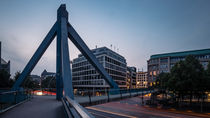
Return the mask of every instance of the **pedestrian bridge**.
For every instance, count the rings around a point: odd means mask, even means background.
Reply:
[[[68,114],[65,109],[65,105],[62,102],[55,99],[57,97],[54,95],[46,95],[40,96],[36,95],[32,95],[30,98],[25,100],[22,104],[18,105],[13,108],[7,110],[0,114],[0,118],[14,118],[12,117],[19,118],[43,118],[59,118],[70,117],[66,114]],[[152,91],[148,91],[144,90],[146,91],[140,91],[117,94],[112,94],[100,96],[75,96],[75,100],[80,104],[85,106],[89,106],[106,102],[119,100],[124,98],[128,98],[140,95],[147,94]]]
[[[150,108],[146,106],[142,106],[142,100],[146,100],[150,98],[148,96],[144,96],[144,99],[142,99],[142,95],[140,91],[137,97],[133,97],[138,94],[132,94],[132,95],[131,99],[129,94],[125,94],[122,96],[126,96],[130,98],[115,101],[109,100],[113,102],[91,106],[86,107],[87,111],[91,114],[96,118],[194,118],[203,117],[207,118],[210,116],[207,114],[201,114],[185,113],[187,112],[180,113],[179,111],[163,110],[154,108]],[[67,118],[62,102],[55,99],[56,95],[46,95],[44,96],[34,96],[30,99],[19,105],[5,112],[0,114],[0,118]],[[80,97],[75,97],[75,99],[79,102],[83,102],[84,104],[84,98]],[[92,97],[92,100],[95,101],[100,99],[99,97]],[[101,99],[104,98],[102,95]],[[111,96],[110,98],[111,98],[115,96]],[[88,99],[87,96],[86,99]]]
[[[106,71],[102,64],[98,60],[93,53],[88,47],[73,27],[68,20],[68,12],[66,9],[66,4],[61,4],[57,11],[57,20],[47,34],[23,70],[14,84],[10,91],[0,93],[0,101],[2,117],[7,118],[16,117],[37,117],[41,118],[52,117],[63,117],[65,111],[66,116],[80,118],[78,117],[92,118],[93,116],[84,108],[81,105],[85,106],[107,102],[118,99],[135,96],[141,93],[142,95],[142,91],[135,91],[137,90],[127,92],[127,90],[120,90],[119,86]],[[72,42],[79,50],[82,54],[96,70],[102,77],[110,87],[109,93],[103,92],[107,95],[95,96],[91,97],[91,94],[88,93],[88,97],[80,96],[75,96],[74,94],[72,82],[72,74],[70,64],[68,40],[72,41]],[[23,85],[28,76],[32,71],[55,37],[57,38],[56,43],[56,99],[61,101],[56,101],[54,96],[35,96],[34,99],[30,99],[31,92],[24,90]],[[22,105],[18,105],[27,100],[30,100]],[[66,110],[62,110],[62,103],[65,109]],[[18,106],[14,108],[14,106]]]

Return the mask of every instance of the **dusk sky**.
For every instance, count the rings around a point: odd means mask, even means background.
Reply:
[[[61,3],[65,3],[69,14],[69,21],[73,26],[89,47],[91,49],[104,46],[111,48],[110,45],[113,45],[111,49],[118,52],[127,59],[127,66],[134,66],[141,69],[147,70],[147,60],[154,54],[182,51],[210,48],[210,0],[0,0],[0,40],[2,43],[2,58],[11,61],[11,72],[12,77],[16,71],[22,71],[25,66],[33,54],[56,20],[57,16],[57,10]],[[45,68],[48,71],[55,72],[56,64],[56,41],[55,39],[32,72],[32,74],[36,74],[40,75]],[[79,52],[71,42],[69,46],[71,60],[77,57]]]

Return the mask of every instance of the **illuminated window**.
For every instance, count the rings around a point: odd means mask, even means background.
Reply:
[[[150,72],[150,75],[152,75],[152,72]]]
[[[156,71],[153,71],[153,75],[157,76],[155,75],[157,75]]]

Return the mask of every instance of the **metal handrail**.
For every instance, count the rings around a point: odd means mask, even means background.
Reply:
[[[16,91],[12,91],[0,92],[1,103],[0,104],[0,113],[3,113],[12,108],[18,105],[31,98],[31,90],[18,90]],[[20,95],[24,95],[24,97],[19,97],[17,96],[22,96]]]
[[[16,93],[18,91],[8,91],[6,92],[0,92],[0,95],[11,94],[12,93]]]
[[[138,88],[134,89],[115,89],[101,90],[94,90],[99,92],[110,91],[130,91],[128,90],[132,91],[136,90],[137,91],[149,90],[153,90],[153,88]],[[91,90],[83,90],[83,92],[91,92]]]
[[[79,116],[83,118],[94,118],[94,116],[92,115],[83,107],[74,100],[67,96],[65,96],[63,100],[62,98],[62,102],[64,102],[64,106],[67,112],[68,116],[69,117],[70,117],[69,113],[71,112],[71,115],[74,117],[78,117]],[[67,101],[68,104],[66,104]],[[69,109],[66,108],[67,106],[68,108]],[[75,113],[76,110],[76,115]]]
[[[10,91],[4,92],[0,92],[0,95],[2,95],[14,93],[23,92],[27,92],[31,90],[23,90],[21,91]]]
[[[114,94],[116,95],[119,94],[129,93],[132,93],[144,91],[150,91],[154,89],[150,88],[139,88],[137,89],[116,89],[102,90],[95,90],[95,92],[105,92],[107,94],[113,92],[119,92]],[[77,95],[77,93],[81,92],[86,93],[89,95],[92,91],[90,90],[84,90],[80,91],[76,91],[78,92],[74,94]]]

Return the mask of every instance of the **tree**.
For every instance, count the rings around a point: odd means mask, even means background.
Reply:
[[[2,69],[1,71],[0,69],[0,88],[10,88],[13,82],[10,78],[10,74],[6,71]]]
[[[41,85],[42,88],[56,88],[56,81],[55,77],[50,76],[48,77],[47,78],[42,80]]]
[[[210,85],[209,87],[210,83],[210,62],[208,62],[208,66],[206,72],[206,88],[209,92],[210,90]]]
[[[39,87],[39,82],[37,81],[31,80],[33,79],[29,76],[27,76],[27,77],[21,85],[22,87],[27,88],[31,88],[29,89],[35,88],[39,88],[40,86]],[[21,73],[22,72],[18,71],[15,73],[14,80],[16,81],[19,77]]]
[[[162,73],[164,72],[160,73],[157,77],[156,84],[157,87],[161,89],[166,90],[168,86],[168,81],[170,77],[170,74],[168,73]]]
[[[194,91],[194,93],[198,92],[199,94],[203,94],[203,93],[205,89],[205,84],[206,80],[204,74],[204,70],[202,66],[196,58],[191,55],[190,55],[186,57],[184,61],[181,61],[175,64],[175,65],[171,70],[171,77],[169,80],[169,87],[170,89],[175,91],[178,92],[179,97],[181,97],[184,95],[189,94],[190,96],[190,102],[191,104],[193,93]]]
[[[21,71],[17,71],[15,74],[14,78],[15,82],[19,77],[21,73],[19,72]]]

